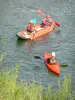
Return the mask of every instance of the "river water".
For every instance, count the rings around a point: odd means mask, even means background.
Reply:
[[[6,68],[6,67],[10,68],[15,67],[16,64],[20,64],[19,77],[22,80],[29,81],[33,80],[33,79],[38,82],[42,82],[43,85],[47,86],[49,83],[54,85],[55,87],[59,78],[62,80],[64,77],[64,75],[72,75],[72,81],[74,84],[75,80],[75,9],[75,1],[73,0],[42,0],[44,1],[38,0],[15,0],[0,0],[0,54],[4,53],[2,52],[7,52],[7,54],[4,59],[2,63],[0,65],[1,68]],[[28,40],[30,41],[21,40],[17,39],[16,34],[18,32],[23,29],[25,29],[30,19],[31,20],[34,16],[37,20],[37,23],[40,23],[44,17],[44,16],[37,13],[37,9],[40,9],[47,14],[48,14],[54,19],[58,22],[59,22],[61,26],[60,29],[61,31],[57,33],[56,31],[53,31],[52,34],[49,34],[39,38],[33,41]],[[34,56],[39,56],[42,58],[43,58],[43,54],[45,51],[52,52],[54,51],[56,54],[56,56],[60,64],[65,63],[69,64],[68,65],[68,67],[61,67],[61,73],[59,77],[50,72],[45,65],[43,59],[35,59]],[[1,41],[4,39],[4,42]]]

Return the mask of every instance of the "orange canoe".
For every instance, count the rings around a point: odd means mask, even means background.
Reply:
[[[51,26],[43,27],[39,24],[37,25],[36,23],[35,27],[34,31],[35,29],[35,33],[33,32],[29,34],[26,30],[23,30],[19,32],[16,34],[18,38],[25,39],[29,39],[33,40],[41,36],[53,31],[55,23],[53,20],[53,24],[52,22]]]
[[[57,60],[56,59],[56,63],[54,64],[52,64],[48,63],[47,59],[52,58],[52,55],[47,52],[45,52],[44,55],[44,61],[49,70],[58,75],[60,75],[60,66]]]

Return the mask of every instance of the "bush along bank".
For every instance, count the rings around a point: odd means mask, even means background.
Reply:
[[[63,82],[60,80],[58,80],[58,89],[53,90],[51,89],[51,85],[47,85],[49,86],[45,89],[44,88],[41,83],[40,83],[36,85],[34,81],[32,83],[28,84],[24,82],[20,81],[18,81],[18,74],[19,68],[18,64],[17,64],[15,69],[14,69],[7,71],[1,71],[0,74],[0,100],[74,100],[75,98],[74,93],[72,93],[71,85],[72,87],[71,80],[71,76],[64,76],[64,78]]]

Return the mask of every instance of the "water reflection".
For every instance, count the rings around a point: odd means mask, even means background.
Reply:
[[[29,44],[30,44],[30,46],[37,44],[48,42],[49,38],[49,35],[51,34],[47,34],[45,35],[40,37],[35,39],[36,40],[28,40],[17,38],[16,43],[16,45],[21,46],[25,45],[26,43]]]
[[[29,41],[27,40],[17,38],[16,43],[17,46],[22,46],[27,42]]]

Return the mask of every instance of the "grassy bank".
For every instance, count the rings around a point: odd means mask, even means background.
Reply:
[[[63,82],[59,80],[58,81],[58,89],[54,90],[51,89],[51,85],[49,85],[47,89],[43,89],[45,88],[40,84],[38,84],[36,85],[34,81],[32,83],[28,84],[24,82],[20,81],[18,81],[18,65],[16,65],[16,69],[11,69],[13,70],[3,72],[2,70],[0,73],[0,100],[74,100],[75,97],[73,96],[71,88],[71,78],[70,76],[66,76],[65,75],[64,80]]]

